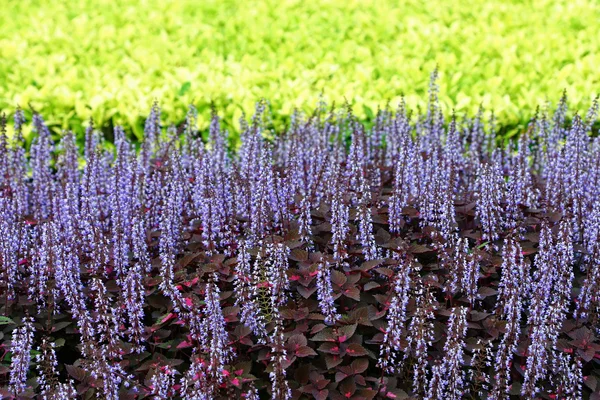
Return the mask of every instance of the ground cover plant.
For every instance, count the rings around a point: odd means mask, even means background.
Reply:
[[[404,91],[409,106],[426,108],[426,76],[437,64],[444,73],[440,75],[441,102],[448,109],[474,114],[480,105],[494,110],[502,127],[524,128],[537,105],[555,97],[556,88],[567,88],[574,108],[584,110],[592,99],[585,97],[599,91],[600,39],[596,29],[600,14],[600,3],[594,0],[470,1],[464,0],[446,1],[330,0],[311,2],[294,0],[226,1],[170,1],[146,0],[48,2],[33,0],[3,2],[0,19],[0,111],[11,112],[18,103],[25,108],[29,102],[43,115],[50,130],[70,129],[80,133],[91,116],[99,127],[121,124],[141,138],[148,105],[158,98],[167,121],[183,121],[187,104],[197,104],[201,130],[210,125],[210,102],[215,102],[224,123],[236,137],[241,111],[252,114],[255,100],[265,97],[271,102],[276,122],[288,121],[295,106],[310,112],[321,91],[338,105],[346,99],[355,105],[355,116],[367,121],[387,99],[396,105]]]
[[[197,132],[197,111],[191,106],[183,126],[161,127],[161,108],[155,103],[146,121],[144,141],[137,152],[118,126],[114,132],[114,147],[104,146],[101,132],[89,125],[82,150],[69,131],[55,144],[40,113],[26,122],[21,109],[14,113],[14,137],[7,139],[5,117],[0,138],[0,362],[1,391],[4,398],[204,399],[233,398],[316,399],[491,398],[598,399],[600,351],[600,140],[592,130],[599,103],[566,124],[568,100],[564,96],[554,110],[540,110],[518,140],[496,145],[494,118],[488,121],[482,112],[470,119],[442,114],[434,79],[425,113],[414,114],[403,104],[380,112],[372,129],[366,132],[349,107],[329,108],[322,104],[310,114],[295,113],[288,131],[275,135],[269,131],[269,114],[262,101],[250,120],[241,119],[241,148],[233,153],[216,111],[212,115],[209,137],[204,141]],[[36,134],[28,154],[22,144],[22,130],[30,122]]]

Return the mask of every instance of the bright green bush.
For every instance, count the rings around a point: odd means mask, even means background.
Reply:
[[[20,0],[3,3],[0,19],[0,109],[10,111],[29,102],[56,127],[78,127],[91,116],[102,125],[110,121],[136,127],[136,134],[140,134],[143,120],[155,98],[161,102],[167,121],[181,122],[187,103],[195,102],[206,126],[209,114],[206,109],[213,100],[230,126],[244,111],[251,114],[255,101],[264,96],[281,113],[275,117],[280,125],[296,106],[312,110],[322,90],[327,101],[350,100],[358,116],[369,116],[385,98],[396,104],[404,91],[410,106],[423,106],[430,72],[439,64],[441,100],[447,108],[472,112],[482,103],[488,109],[493,107],[501,123],[513,126],[525,123],[535,107],[548,99],[556,101],[565,87],[575,108],[588,109],[590,97],[599,91],[600,39],[596,28],[600,17],[600,3],[594,0],[464,1],[295,1],[268,0],[258,1],[90,1],[57,2]]]

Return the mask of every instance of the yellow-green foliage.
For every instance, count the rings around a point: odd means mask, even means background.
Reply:
[[[194,102],[200,111],[201,125],[209,122],[208,104],[213,100],[227,125],[234,125],[242,110],[251,114],[255,101],[262,97],[269,99],[280,125],[296,106],[306,110],[315,106],[322,90],[326,100],[339,103],[348,98],[358,115],[364,116],[389,100],[393,106],[404,92],[410,106],[424,105],[429,73],[439,64],[441,101],[449,109],[473,112],[481,102],[487,109],[493,107],[501,124],[525,123],[537,106],[549,99],[555,103],[565,87],[574,108],[585,110],[599,89],[600,43],[600,2],[596,0],[502,0],[403,1],[361,0],[166,1],[162,0],[5,1],[0,11],[0,109],[11,112],[18,103],[26,108],[29,101],[55,127],[77,127],[91,116],[101,125],[110,120],[133,127],[138,135],[153,98],[160,101],[166,121],[181,122],[188,104]]]

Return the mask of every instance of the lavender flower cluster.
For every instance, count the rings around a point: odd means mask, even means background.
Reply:
[[[486,125],[482,111],[473,118],[453,116],[447,121],[438,103],[434,74],[430,89],[430,105],[424,115],[414,115],[404,106],[382,109],[370,129],[359,123],[349,107],[328,110],[322,103],[311,116],[295,113],[286,132],[276,135],[271,128],[267,102],[259,102],[251,121],[241,120],[241,146],[234,152],[215,112],[206,138],[196,127],[197,111],[191,106],[184,124],[163,129],[159,106],[154,104],[146,123],[144,141],[138,150],[121,127],[114,128],[114,146],[90,123],[81,153],[74,133],[65,131],[58,143],[40,115],[33,113],[31,146],[25,150],[25,115],[19,108],[14,115],[14,136],[7,137],[4,117],[0,137],[0,281],[2,313],[12,321],[4,328],[5,397],[73,398],[88,393],[104,399],[135,398],[187,399],[240,398],[422,398],[433,399],[539,397],[574,399],[599,391],[600,322],[600,140],[593,131],[599,103],[567,125],[567,101],[564,95],[555,111],[541,110],[518,140],[499,143],[493,118]]]

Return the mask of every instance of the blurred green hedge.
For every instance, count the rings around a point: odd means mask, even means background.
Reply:
[[[586,110],[599,88],[600,40],[596,25],[600,19],[600,2],[595,0],[419,1],[348,0],[310,1],[282,0],[241,1],[179,1],[89,0],[58,2],[24,0],[5,2],[0,13],[0,109],[11,114],[17,104],[25,108],[30,102],[56,131],[69,127],[78,131],[91,116],[99,125],[124,124],[140,137],[144,119],[154,99],[159,99],[167,122],[182,122],[188,104],[195,103],[200,113],[200,126],[208,126],[210,102],[214,102],[228,127],[235,130],[242,111],[251,114],[256,100],[267,97],[276,113],[275,124],[284,125],[295,107],[311,111],[322,92],[326,101],[340,103],[348,99],[359,116],[367,119],[388,101],[395,105],[403,92],[410,107],[425,106],[428,75],[438,64],[440,71],[440,99],[446,108],[472,113],[482,104],[487,109],[493,108],[500,124],[515,130],[522,128],[538,106],[549,99],[555,102],[566,88],[572,108]]]

